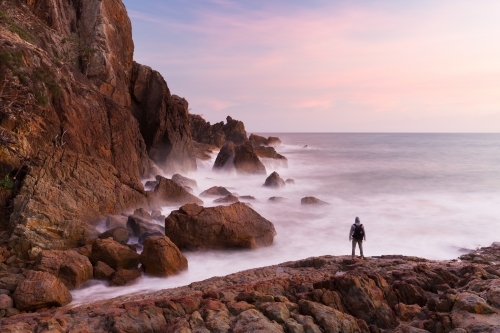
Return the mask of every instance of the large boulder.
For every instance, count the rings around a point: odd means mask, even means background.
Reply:
[[[46,250],[39,253],[33,268],[35,270],[47,272],[55,276],[69,289],[75,289],[85,282],[93,278],[93,270],[92,265],[88,258],[72,250],[63,251],[57,250]]]
[[[154,237],[151,237],[145,240],[144,244],[144,248],[140,256],[140,260],[144,268],[145,273],[148,274],[158,276],[165,276],[175,274],[183,270],[187,269],[188,265],[187,259],[182,254],[176,245],[166,236],[158,236]]]
[[[211,248],[254,248],[271,245],[276,232],[273,224],[245,204],[243,203],[235,203],[228,206],[222,206],[206,208],[193,204],[188,204],[183,206],[178,210],[172,212],[165,220],[165,234],[180,248],[194,249]]]
[[[26,274],[26,278],[18,285],[13,295],[16,306],[16,308],[22,311],[35,311],[42,308],[49,308],[55,306],[62,306],[72,302],[72,297],[65,285],[61,282],[53,275],[49,273],[40,271],[28,271]]]
[[[265,181],[264,186],[269,187],[276,188],[280,188],[285,186],[286,185],[285,181],[281,178],[277,172],[273,172]]]
[[[250,141],[248,141],[235,148],[234,164],[236,171],[240,174],[265,174],[266,172],[265,166],[263,164],[259,159]]]
[[[120,269],[114,273],[111,279],[110,284],[112,286],[122,286],[131,284],[136,280],[141,277],[141,272],[137,269]]]
[[[239,198],[233,195],[227,195],[227,196],[220,198],[214,200],[213,202],[215,203],[228,204],[232,203],[239,202]]]
[[[139,254],[128,247],[117,242],[110,238],[105,239],[96,239],[92,246],[92,253],[90,259],[92,263],[97,263],[98,261],[102,261],[111,267],[116,270],[122,268],[128,269],[137,268],[139,261]]]
[[[127,228],[131,231],[134,236],[139,238],[143,235],[147,233],[159,232],[163,234],[164,232],[163,227],[148,220],[140,217],[136,215],[132,215],[128,217]]]
[[[156,176],[158,183],[155,188],[153,194],[153,200],[157,206],[179,206],[184,204],[189,203],[203,204],[203,201],[198,198],[190,193],[184,188],[173,181],[169,179],[160,176]]]

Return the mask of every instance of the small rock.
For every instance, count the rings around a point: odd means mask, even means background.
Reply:
[[[146,232],[140,235],[138,240],[139,244],[144,244],[145,240],[152,237],[160,236],[164,236],[164,234],[163,232],[155,231],[148,231],[150,232]]]
[[[241,314],[236,317],[236,321],[233,332],[236,333],[258,332],[279,333],[283,333],[284,331],[282,327],[276,323],[272,322],[261,313],[254,309],[250,309],[241,313]]]
[[[295,184],[295,180],[293,179],[288,179],[284,182],[287,184]]]
[[[266,317],[273,321],[273,320],[281,324],[285,323],[290,317],[290,312],[285,303],[280,303],[273,302],[269,303],[260,303],[259,308]]]
[[[150,221],[152,220],[152,218],[149,212],[148,212],[142,208],[141,208],[134,210],[133,216],[139,217],[145,220]]]
[[[397,316],[403,321],[410,321],[420,312],[421,308],[418,304],[408,305],[407,305],[403,303],[398,303],[395,307],[395,311]]]
[[[193,189],[197,189],[198,187],[196,180],[191,179],[183,176],[179,174],[174,174],[171,179],[176,183],[181,186],[186,187],[192,188]]]
[[[304,205],[328,205],[328,203],[319,199],[318,199],[314,197],[305,197],[301,199],[301,204]]]
[[[283,187],[286,185],[285,181],[281,178],[277,172],[273,172],[265,181],[264,186],[268,187],[279,188]]]
[[[268,199],[268,201],[275,203],[277,203],[282,202],[287,200],[286,198],[278,196],[273,196]]]
[[[203,197],[210,196],[226,196],[231,195],[231,191],[230,193],[225,187],[217,186],[213,186],[215,187],[212,187],[207,190],[204,191],[199,195]]]
[[[235,196],[230,194],[224,197],[216,199],[212,202],[217,203],[232,203],[239,202],[239,199]]]

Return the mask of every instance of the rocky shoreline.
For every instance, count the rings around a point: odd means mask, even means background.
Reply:
[[[255,269],[193,283],[188,286],[148,293],[123,296],[100,302],[42,310],[1,319],[2,332],[236,332],[343,332],[418,333],[423,332],[450,333],[500,333],[500,243],[461,256],[460,260],[434,261],[421,258],[395,255],[352,260],[347,256],[324,256]]]

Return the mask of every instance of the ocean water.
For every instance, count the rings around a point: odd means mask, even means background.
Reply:
[[[455,259],[466,250],[500,241],[500,134],[348,134],[264,133],[279,137],[284,144],[276,150],[288,158],[288,168],[277,167],[272,161],[263,161],[269,174],[276,170],[283,179],[293,178],[296,183],[277,190],[263,187],[266,176],[239,176],[235,174],[213,172],[211,168],[215,159],[199,163],[198,171],[187,176],[197,180],[199,188],[194,194],[198,194],[212,186],[224,186],[239,195],[252,195],[258,200],[250,201],[253,209],[275,224],[277,235],[272,246],[255,250],[231,250],[184,252],[190,265],[187,271],[175,276],[164,278],[144,277],[129,287],[108,287],[106,283],[93,281],[72,292],[75,304],[127,294],[151,291],[181,286],[215,276],[221,276],[243,270],[321,255],[349,255],[352,248],[347,235],[356,215],[365,226],[367,241],[363,243],[366,257],[388,254],[398,254],[424,257],[430,259]],[[300,199],[306,196],[314,196],[331,204],[323,206],[305,206],[300,204]],[[278,203],[269,202],[268,197],[279,196],[287,199]],[[163,211],[166,215],[179,207],[164,207]],[[204,199],[206,206],[215,206],[211,199]]]

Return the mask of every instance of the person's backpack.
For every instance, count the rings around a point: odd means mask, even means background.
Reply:
[[[354,224],[355,228],[352,236],[353,238],[359,240],[363,240],[364,236],[364,232],[363,225],[361,224],[358,225]]]

